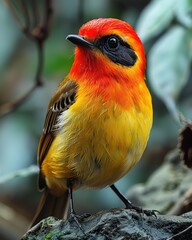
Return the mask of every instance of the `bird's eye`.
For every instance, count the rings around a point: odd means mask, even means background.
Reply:
[[[116,50],[119,46],[119,40],[115,37],[113,36],[107,39],[107,44],[108,48],[112,50]]]

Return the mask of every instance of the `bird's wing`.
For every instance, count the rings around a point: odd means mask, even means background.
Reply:
[[[40,167],[55,137],[60,129],[57,126],[58,117],[72,105],[75,101],[76,94],[77,90],[77,83],[71,80],[68,81],[62,85],[60,85],[58,89],[51,99],[46,116],[43,132],[41,137],[38,149],[38,159],[39,165]],[[42,189],[45,187],[45,181],[43,177],[42,177],[40,172],[39,179],[39,188]]]

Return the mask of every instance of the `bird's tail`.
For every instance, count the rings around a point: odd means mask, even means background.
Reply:
[[[66,219],[67,217],[69,206],[69,195],[68,190],[65,191],[61,197],[56,197],[50,194],[47,189],[45,189],[41,198],[34,217],[30,226],[30,228],[37,224],[38,222],[47,217],[52,216],[53,216],[60,219],[62,218]]]

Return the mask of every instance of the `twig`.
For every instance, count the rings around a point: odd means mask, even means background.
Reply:
[[[188,230],[192,229],[192,225],[189,226],[189,227],[178,233],[167,239],[165,240],[176,240],[177,237],[181,237],[182,234],[187,232]],[[182,238],[178,238],[178,240],[180,239]]]
[[[43,24],[45,29],[47,30],[47,33],[45,34],[48,34],[49,25],[50,23],[49,19],[51,18],[53,12],[52,1],[50,0],[46,0],[46,8],[44,20]]]
[[[38,10],[37,9],[36,0],[32,0],[33,4],[33,11],[32,11],[34,19],[31,24],[30,19],[29,12],[26,3],[22,0],[20,0],[20,9],[24,16],[25,22],[25,24],[22,24],[16,12],[11,4],[9,0],[5,0],[5,2],[20,28],[28,38],[34,40],[37,45],[38,57],[38,61],[37,68],[35,76],[35,83],[30,90],[21,97],[15,101],[13,102],[6,103],[0,106],[0,117],[5,115],[13,111],[19,107],[34,91],[36,88],[43,85],[42,77],[42,73],[44,64],[44,44],[46,39],[47,39],[49,31],[49,27],[53,11],[52,6],[52,0],[44,0],[45,2],[45,8],[42,9],[45,11],[44,16],[43,22],[41,23],[39,18],[39,14],[34,12]]]
[[[25,18],[25,25],[23,29],[23,31],[27,34],[29,34],[30,28],[30,21],[29,14],[25,1],[21,0],[20,1],[21,8]]]
[[[184,213],[188,212],[192,210],[192,188],[189,188],[179,200],[171,209],[168,213],[170,215],[180,215]]]
[[[32,176],[38,174],[39,170],[39,169],[36,165],[32,165],[29,167],[24,169],[18,170],[17,171],[7,175],[0,178],[0,185],[3,184],[4,184],[9,181],[13,180],[17,178],[22,178]]]
[[[43,69],[44,61],[44,49],[42,45],[44,44],[40,41],[41,42],[37,42],[38,56],[38,65],[35,80],[36,78],[36,86],[42,86],[43,84],[43,82],[41,78],[41,73]]]
[[[0,117],[1,117],[11,112],[20,106],[34,91],[37,87],[36,82],[35,85],[29,90],[20,98],[13,102],[6,103],[0,106]]]
[[[21,21],[15,11],[13,7],[10,3],[9,0],[4,0],[4,1],[8,8],[14,18],[16,22],[19,26],[22,30],[23,28]]]
[[[21,104],[25,102],[25,100],[29,98],[32,94],[38,87],[43,85],[43,80],[42,82],[41,74],[43,69],[44,61],[44,56],[43,52],[44,48],[43,49],[43,44],[40,40],[40,42],[37,42],[38,58],[37,70],[36,71],[35,82],[33,86],[21,97],[13,102],[6,103],[0,106],[0,117],[4,116],[9,113],[17,109]]]
[[[39,20],[39,14],[37,6],[36,1],[32,1],[32,8],[34,19],[33,25],[36,26],[38,24]]]

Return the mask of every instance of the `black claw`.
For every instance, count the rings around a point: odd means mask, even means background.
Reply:
[[[159,211],[155,210],[146,210],[139,207],[133,205],[120,191],[116,188],[114,184],[113,184],[110,186],[111,188],[117,195],[122,201],[125,205],[127,210],[128,209],[132,209],[136,211],[137,213],[141,214],[145,214],[147,216],[153,216],[157,217],[156,213],[159,213]]]
[[[151,210],[151,216],[153,216],[157,218],[157,214],[161,214],[160,213],[158,210]]]
[[[77,216],[74,210],[73,202],[73,198],[72,185],[72,181],[69,180],[68,183],[69,190],[70,200],[70,218],[74,220],[79,228],[80,228],[83,233],[84,235],[85,233],[85,232],[79,221]]]
[[[73,212],[70,213],[70,218],[75,221],[75,222],[79,228],[83,233],[84,235],[85,233],[85,232],[83,228],[78,219],[77,215]]]
[[[150,217],[151,216],[153,216],[157,218],[157,214],[161,213],[160,212],[156,210],[149,210],[143,209],[139,207],[137,207],[133,205],[132,204],[131,209],[132,209],[139,213],[139,214],[143,214]]]

